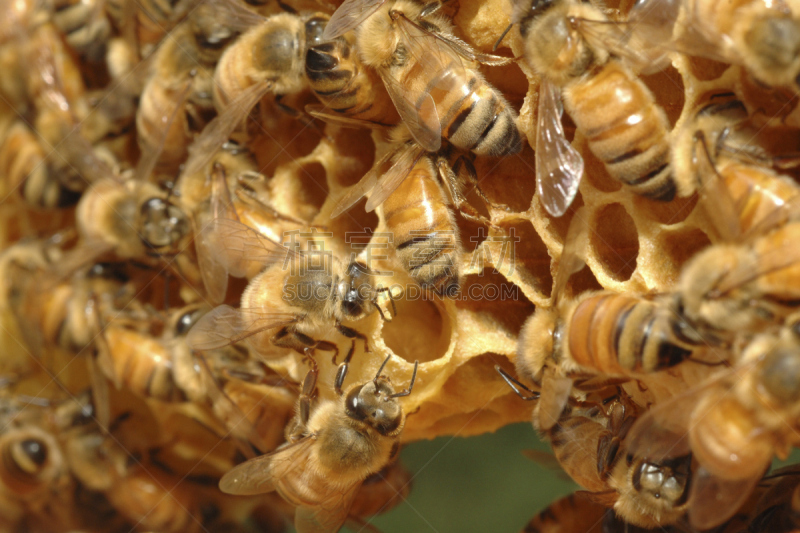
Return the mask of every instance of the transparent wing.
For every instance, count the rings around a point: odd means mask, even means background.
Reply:
[[[160,137],[156,143],[157,149],[153,150],[145,150],[141,155],[135,170],[135,179],[139,181],[149,181],[152,173],[159,159],[173,122],[184,109],[184,106],[192,88],[192,79],[190,78],[178,87],[173,100],[172,99],[173,106],[169,116],[162,117],[161,121],[163,126]]]
[[[560,299],[571,276],[583,268],[585,264],[584,253],[588,246],[589,226],[589,221],[586,208],[582,207],[574,213],[569,226],[558,265],[558,269],[554,283],[553,294],[556,300]]]
[[[800,226],[796,223],[792,223],[772,233],[760,236],[749,245],[758,250],[758,263],[755,268],[747,261],[740,261],[729,269],[724,276],[719,279],[715,292],[721,297],[725,297],[727,293],[759,278],[787,269],[792,268],[800,264],[800,246],[797,246],[797,239],[800,235]],[[789,296],[785,294],[781,296]]]
[[[465,68],[459,50],[464,48],[454,42],[428,31],[404,16],[400,16],[397,21],[402,44],[410,58],[406,67],[381,69],[380,73],[389,94],[401,117],[416,141],[427,151],[438,151],[441,146],[441,122],[432,94],[461,93],[468,90],[468,83],[471,76]]]
[[[238,465],[224,475],[220,480],[219,486],[223,493],[239,495],[254,495],[270,492],[276,489],[279,482],[287,476],[302,476],[316,437],[308,436],[294,443],[283,446],[272,453],[254,458]]]
[[[268,91],[271,86],[271,81],[262,81],[247,88],[234,98],[220,114],[207,124],[203,131],[190,146],[188,157],[182,174],[193,175],[199,172],[209,162],[224,143],[228,141],[229,137],[241,122],[246,118],[248,114]]]
[[[386,0],[345,0],[334,13],[325,28],[322,37],[323,41],[330,41],[356,28],[383,5]]]
[[[673,39],[673,34],[678,16],[685,0],[638,0],[630,10],[628,17],[631,32],[644,38],[645,42],[653,46],[666,47]]]
[[[227,184],[227,179],[224,169],[221,165],[215,165],[212,175],[212,195],[209,212],[199,213],[194,217],[195,225],[195,245],[197,254],[198,264],[205,287],[210,299],[214,304],[223,301],[227,291],[228,273],[227,263],[222,259],[226,254],[221,254],[219,246],[224,242],[224,235],[219,235],[217,231],[220,226],[216,225],[216,220],[225,219],[238,221],[239,217],[234,206]]]
[[[717,171],[704,139],[696,138],[694,149],[696,161],[696,175],[701,177],[697,188],[701,206],[720,235],[726,242],[734,242],[741,236],[740,215],[742,206],[737,206],[722,178]]]
[[[332,491],[328,498],[313,507],[299,506],[295,512],[295,527],[298,533],[328,533],[338,531],[347,518],[352,503],[361,484],[360,481],[344,492],[338,491]]]
[[[215,260],[220,263],[228,273],[235,277],[243,277],[251,270],[254,265],[264,267],[292,258],[296,258],[299,254],[268,238],[252,228],[236,220],[228,218],[214,218],[203,231],[208,231],[204,237],[208,246],[217,256]]]
[[[204,3],[214,8],[214,13],[218,21],[221,25],[238,33],[242,33],[253,27],[265,22],[266,18],[250,9],[245,3],[239,0],[204,0]]]
[[[553,371],[552,367],[545,367],[544,374],[542,380],[542,390],[539,402],[539,414],[538,418],[540,430],[547,431],[556,425],[567,403],[572,386],[572,379],[558,375]]]
[[[560,93],[557,87],[544,78],[540,86],[537,122],[537,135],[535,153],[537,188],[540,199],[544,207],[552,216],[559,217],[563,215],[576,196],[583,173],[584,163],[581,156],[566,139],[561,121]]]
[[[358,183],[348,189],[340,199],[332,211],[331,218],[336,218],[348,210],[362,198],[373,190],[377,183],[381,168],[398,152],[391,151],[374,164],[372,168],[366,173]]]
[[[319,104],[310,104],[305,107],[306,113],[325,122],[343,127],[359,129],[365,128],[370,129],[382,129],[392,126],[389,124],[385,124],[359,119],[348,117],[328,111],[326,106]]]
[[[221,305],[202,316],[186,335],[186,343],[192,350],[211,350],[234,344],[263,331],[282,327],[297,321],[300,317],[297,314],[270,310],[265,308],[251,309],[236,309],[226,305]]]
[[[713,476],[700,466],[692,475],[690,492],[688,502],[690,524],[698,530],[708,530],[725,522],[735,514],[744,503],[760,480],[761,475],[741,480],[726,480]]]
[[[668,48],[641,45],[625,31],[625,25],[609,20],[592,20],[576,18],[574,23],[584,38],[594,47],[607,50],[612,55],[620,58],[637,73],[643,73],[647,74],[657,72],[662,70],[671,64]]]
[[[378,181],[371,193],[365,207],[366,211],[370,212],[383,203],[397,188],[405,179],[420,159],[426,152],[413,144],[403,149],[392,166]]]

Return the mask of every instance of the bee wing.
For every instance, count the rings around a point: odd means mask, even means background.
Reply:
[[[669,51],[675,51],[693,56],[699,56],[718,61],[731,62],[731,53],[723,48],[722,44],[710,41],[704,28],[704,22],[694,17],[692,12],[688,11],[685,23],[675,25],[681,13],[681,7],[686,3],[682,0],[639,0],[629,12],[627,35],[630,41],[626,44],[631,48],[648,47]]]
[[[332,15],[323,32],[322,39],[325,41],[333,40],[340,36],[357,27],[382,6],[386,0],[345,0]]]
[[[162,116],[162,133],[160,138],[156,144],[157,149],[144,151],[141,155],[136,167],[134,176],[137,181],[148,181],[160,157],[172,124],[182,111],[192,88],[192,78],[180,85],[173,100],[173,111],[167,116]]]
[[[199,172],[213,157],[219,149],[229,138],[235,129],[268,91],[271,85],[270,81],[265,80],[249,87],[243,91],[229,103],[227,107],[216,117],[208,123],[201,134],[191,145],[186,163],[182,174],[193,175]]]
[[[558,299],[565,289],[568,281],[571,276],[583,268],[585,264],[584,253],[588,245],[589,223],[585,208],[582,207],[575,212],[569,226],[562,251],[555,280],[552,294]]]
[[[654,73],[662,70],[671,64],[667,49],[663,47],[647,47],[631,41],[631,34],[624,32],[624,25],[608,20],[593,20],[578,18],[574,20],[581,34],[595,47],[606,50],[614,56],[620,57],[637,73]]]
[[[255,495],[270,492],[277,489],[281,479],[288,477],[300,478],[305,476],[304,471],[316,436],[309,435],[293,443],[284,446],[269,454],[256,457],[238,465],[221,477],[219,484],[220,489],[223,493],[238,495]]]
[[[756,279],[800,264],[800,248],[795,240],[790,237],[797,232],[790,232],[779,242],[771,235],[765,235],[760,237],[773,241],[769,247],[759,254],[758,264],[753,268],[752,264],[748,265],[749,261],[740,261],[729,269],[719,280],[715,291],[723,296],[727,293]],[[758,245],[757,241],[752,244]]]
[[[461,54],[454,43],[427,30],[405,17],[401,15],[397,20],[402,45],[410,57],[413,67],[409,69],[380,69],[379,73],[398,112],[414,138],[425,150],[432,152],[438,151],[441,146],[442,127],[432,92],[442,93],[459,92],[463,90],[463,80],[468,79]]]
[[[746,242],[765,234],[771,230],[781,226],[789,221],[797,220],[800,213],[800,194],[796,194],[784,202],[781,206],[776,208],[763,218],[756,224],[750,228],[742,235],[740,240]],[[746,197],[742,202],[746,203]]]
[[[227,291],[228,273],[228,266],[222,259],[227,254],[219,254],[220,246],[224,242],[224,235],[219,235],[219,227],[215,222],[221,219],[239,220],[227,184],[224,168],[216,164],[212,173],[212,194],[209,213],[200,214],[194,217],[195,225],[195,245],[197,254],[198,264],[206,291],[213,303],[218,303],[223,300]],[[236,274],[243,274],[238,269]]]
[[[382,129],[390,127],[390,124],[386,124],[348,117],[338,114],[329,112],[326,106],[319,104],[310,104],[305,107],[306,113],[325,122],[347,128],[351,128],[360,129],[364,128],[371,129]]]
[[[327,533],[338,531],[346,520],[352,503],[361,484],[359,481],[344,492],[338,491],[333,491],[328,498],[312,507],[298,506],[295,512],[295,527],[298,533]]]
[[[291,313],[272,311],[267,308],[249,309],[235,309],[227,305],[221,305],[202,316],[186,335],[186,343],[192,350],[211,350],[237,343],[262,331],[282,327],[292,323],[298,320],[298,315]]]
[[[265,17],[248,8],[247,5],[239,0],[204,0],[204,3],[214,8],[214,12],[217,18],[225,28],[228,28],[238,33],[242,33],[253,27],[262,23],[267,19]]]
[[[745,205],[737,205],[723,179],[719,174],[708,151],[708,147],[704,140],[698,138],[695,142],[694,152],[696,156],[697,166],[697,175],[702,177],[698,189],[701,205],[717,231],[726,242],[735,242],[741,235],[740,214]],[[743,203],[748,197],[743,196]]]
[[[698,467],[692,475],[691,484],[688,502],[690,524],[698,530],[708,530],[725,522],[739,510],[761,479],[761,475],[740,480],[732,480],[722,479],[712,475],[704,467]]]
[[[383,203],[397,188],[405,179],[425,152],[425,151],[416,146],[412,145],[403,150],[393,165],[378,181],[371,193],[365,207],[366,212],[370,212]]]
[[[566,139],[561,121],[560,89],[544,78],[540,86],[537,122],[537,134],[535,156],[537,189],[541,202],[548,213],[555,217],[562,216],[574,199],[583,174],[584,164],[582,157]]]
[[[538,414],[539,430],[546,431],[556,425],[568,401],[569,395],[572,389],[573,383],[571,379],[557,374],[549,365],[545,369],[542,381],[542,390],[538,405],[539,410]]]
[[[336,218],[348,210],[363,197],[373,191],[378,182],[378,178],[382,167],[393,157],[397,155],[398,151],[391,151],[374,164],[372,168],[367,172],[357,184],[349,188],[336,204],[331,214],[331,218]]]
[[[214,218],[207,226],[206,244],[216,251],[217,256],[216,260],[234,277],[244,277],[254,264],[265,267],[282,260],[286,260],[299,255],[299,254],[268,238],[252,228],[236,220],[225,218]]]

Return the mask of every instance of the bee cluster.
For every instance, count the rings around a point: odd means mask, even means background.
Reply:
[[[525,531],[800,531],[800,492],[796,467],[767,473],[773,457],[785,458],[800,439],[800,271],[798,211],[800,16],[792,3],[645,0],[606,5],[566,0],[343,1],[175,0],[4,0],[0,13],[0,187],[0,336],[3,348],[0,390],[0,531],[267,531],[334,532],[392,508],[408,494],[412,476],[397,460],[401,444],[443,435],[476,435],[531,418],[564,470],[587,491],[559,501],[531,521]]]

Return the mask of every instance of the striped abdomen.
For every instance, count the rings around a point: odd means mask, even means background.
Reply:
[[[446,203],[444,193],[436,177],[435,171],[428,158],[422,158],[404,181],[382,205],[387,226],[393,232],[396,253],[404,268],[422,287],[444,295],[452,294],[459,287],[458,272],[461,253],[458,241],[458,230],[453,216]]]
[[[327,110],[346,117],[380,124],[393,125],[399,122],[399,116],[382,82],[375,72],[364,67],[352,46],[343,36],[335,40],[309,47],[306,55],[305,70],[310,86]]]
[[[571,359],[580,366],[610,375],[629,375],[633,373],[651,372],[676,365],[690,356],[693,351],[680,345],[669,334],[658,312],[658,305],[651,301],[622,294],[602,292],[588,297],[578,303],[569,321],[568,343]]]
[[[60,208],[74,205],[80,199],[80,192],[73,191],[65,186],[46,160],[46,155],[39,141],[30,129],[22,121],[15,121],[7,133],[0,148],[0,169],[5,174],[7,192],[18,191],[25,202],[35,207],[48,208]]]
[[[516,113],[501,94],[483,79],[477,71],[452,65],[431,77],[420,63],[409,62],[400,80],[403,86],[419,88],[419,108],[425,108],[421,101],[431,96],[440,121],[442,137],[458,148],[480,155],[499,156],[520,152],[522,146],[520,134],[515,123]]]
[[[603,519],[608,509],[601,504],[592,500],[591,495],[583,491],[578,491],[556,501],[542,511],[531,520],[522,531],[522,533],[561,533],[566,532],[599,533],[603,531]]]
[[[637,194],[660,201],[670,201],[675,197],[676,189],[670,165],[669,123],[663,110],[657,105],[651,92],[627,67],[615,60],[610,60],[594,75],[576,82],[565,90],[563,95],[565,107],[581,132],[585,135],[592,153],[604,163],[609,174]]]
[[[609,433],[605,425],[591,418],[574,414],[565,413],[558,422],[547,434],[551,443],[554,454],[559,464],[570,477],[582,487],[592,492],[600,492],[608,489],[605,481],[601,479],[598,467],[598,444],[603,437]]]
[[[779,175],[766,168],[747,164],[732,158],[727,158],[722,162],[718,162],[716,169],[724,182],[734,204],[738,209],[739,229],[743,234],[763,222],[777,211],[789,201],[800,194],[800,188],[790,178]]]

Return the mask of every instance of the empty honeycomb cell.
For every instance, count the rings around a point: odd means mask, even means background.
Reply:
[[[635,211],[635,215],[649,218],[666,225],[673,225],[684,221],[692,212],[697,204],[698,200],[697,193],[684,198],[676,198],[669,202],[659,202],[637,195],[633,197],[633,203]]]
[[[656,103],[664,109],[671,126],[675,125],[682,111],[685,100],[685,89],[683,79],[679,72],[672,65],[659,72],[645,76],[641,76],[642,81],[649,87],[655,97]]]
[[[517,336],[525,320],[534,310],[533,304],[526,298],[521,289],[490,267],[484,269],[482,273],[466,276],[462,283],[460,294],[456,299],[456,308],[467,310],[492,322],[498,330],[512,336]]]
[[[706,233],[697,228],[664,234],[658,244],[663,253],[659,254],[659,266],[663,269],[663,274],[669,283],[676,283],[680,275],[682,266],[694,255],[709,245],[710,241]]]
[[[579,191],[566,213],[560,217],[552,217],[542,209],[542,212],[547,221],[547,231],[556,238],[558,242],[563,243],[566,238],[570,224],[574,215],[584,204],[583,196]]]
[[[256,126],[253,138],[248,144],[256,157],[260,172],[268,176],[272,175],[278,167],[309,155],[318,145],[322,136],[322,129],[305,124],[293,117],[278,111],[279,115],[274,122],[269,122],[273,127]]]
[[[688,58],[689,71],[694,78],[699,81],[707,81],[714,80],[722,76],[729,67],[728,64],[696,56],[692,56]]]
[[[513,244],[513,254],[510,258],[513,263],[514,279],[518,279],[545,297],[549,297],[552,287],[551,258],[547,248],[542,239],[534,229],[530,222],[522,220],[511,222],[504,222],[499,225],[505,232]],[[495,254],[499,256],[503,250],[495,250]],[[507,256],[504,260],[510,260]]]
[[[382,334],[384,343],[397,355],[409,362],[417,360],[423,363],[437,360],[445,355],[450,344],[452,333],[452,327],[440,303],[430,297],[423,296],[420,289],[416,286],[416,290],[409,288],[406,292],[406,297],[396,300],[397,315],[390,321],[383,324]]]
[[[378,216],[374,211],[368,212],[365,210],[366,198],[356,203],[351,209],[334,219],[326,220],[328,229],[348,244],[355,250],[366,246],[379,222]]]
[[[347,128],[335,128],[329,127],[327,131],[328,135],[333,137],[336,151],[336,159],[330,163],[335,164],[335,170],[331,176],[336,183],[343,187],[348,187],[359,182],[372,166],[374,161],[375,146],[370,130],[366,129],[358,130]]]
[[[325,201],[328,195],[328,188],[325,167],[318,162],[311,162],[303,165],[298,169],[297,176],[300,186],[298,200],[304,204],[314,206],[319,210]]]
[[[572,275],[567,282],[562,298],[567,299],[571,299],[576,297],[585,292],[591,291],[602,290],[603,288],[592,271],[588,266],[584,266],[581,270]]]
[[[520,109],[525,95],[528,89],[528,81],[520,69],[513,62],[507,65],[496,67],[485,67],[481,69],[489,83],[499,90],[516,110]]]
[[[513,392],[494,369],[495,364],[508,369],[508,357],[493,353],[483,353],[460,365],[444,384],[441,391],[442,397],[455,408],[447,409],[452,415],[439,418],[426,430],[436,435],[453,434],[465,436],[495,431],[504,424],[514,421],[529,421],[531,416],[532,403],[521,400],[517,394]],[[481,387],[472,385],[480,380]],[[504,419],[505,423],[498,423],[500,418]]]
[[[525,146],[519,154],[514,154],[498,158],[485,157],[476,159],[475,164],[481,189],[492,202],[506,205],[516,212],[523,212],[527,210],[536,191],[534,154],[530,147]]]
[[[459,215],[456,209],[455,221],[458,228],[462,249],[468,253],[472,252],[485,241],[488,235],[486,225],[467,219]]]
[[[590,236],[591,247],[595,256],[600,263],[605,273],[617,281],[624,281],[629,280],[635,269],[639,250],[638,233],[633,219],[621,204],[615,203],[604,206],[595,215]]]

